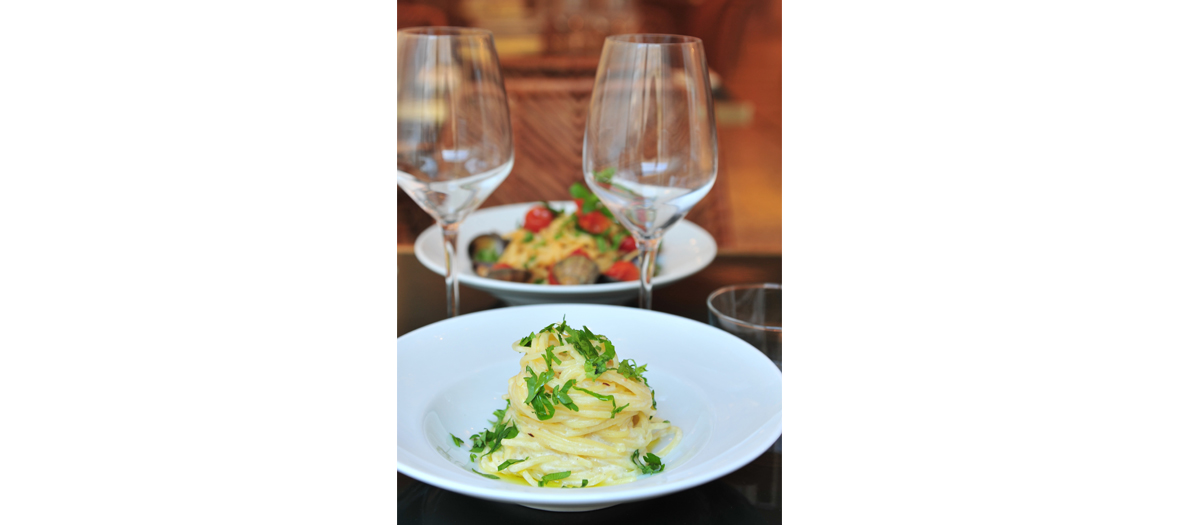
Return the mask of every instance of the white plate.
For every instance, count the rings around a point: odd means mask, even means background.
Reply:
[[[456,268],[460,283],[488,293],[512,305],[551,303],[583,303],[620,304],[637,297],[639,281],[582,285],[552,286],[510,282],[480,277],[474,273],[467,249],[471,239],[486,233],[506,234],[519,228],[528,209],[535,207],[535,202],[494,207],[478,210],[468,217],[461,226],[458,243],[459,251]],[[713,238],[705,230],[687,220],[682,220],[666,232],[662,244],[661,273],[653,278],[653,287],[658,288],[692,275],[707,266],[716,256],[717,246]],[[416,257],[427,268],[440,275],[445,275],[445,256],[440,228],[435,224],[419,235],[414,247]],[[555,208],[567,211],[573,209],[575,203],[571,201],[549,203]]]
[[[618,306],[565,304],[502,308],[464,315],[424,327],[398,338],[397,462],[399,471],[433,486],[474,497],[556,511],[586,511],[659,496],[698,486],[737,470],[765,452],[782,433],[781,373],[764,354],[732,335],[702,323],[668,314]],[[683,429],[682,442],[664,458],[665,471],[627,484],[581,489],[538,488],[484,478],[472,472],[467,448],[454,446],[450,433],[463,439],[487,428],[493,411],[502,408],[509,378],[518,373],[520,355],[510,349],[511,342],[564,317],[571,325],[584,326],[611,339],[620,357],[649,365],[645,375],[656,392],[657,414]]]

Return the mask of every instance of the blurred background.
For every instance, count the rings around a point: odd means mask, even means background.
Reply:
[[[568,186],[583,179],[581,156],[586,114],[602,44],[607,35],[626,33],[666,33],[696,36],[703,40],[713,83],[720,163],[714,190],[686,216],[714,236],[721,252],[755,255],[781,255],[781,86],[781,2],[765,0],[425,0],[398,2],[398,28],[439,25],[485,28],[493,33],[500,58],[510,105],[516,153],[515,166],[507,179],[481,207],[542,200],[568,200]],[[398,193],[398,248],[410,250],[417,235],[435,222],[399,188]]]

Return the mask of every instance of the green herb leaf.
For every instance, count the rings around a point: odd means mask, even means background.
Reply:
[[[610,168],[605,168],[596,172],[594,176],[596,181],[600,183],[608,184],[612,182],[613,177],[616,172],[616,168],[612,167],[608,167]]]
[[[579,182],[577,182],[570,186],[569,191],[572,196],[577,199],[585,199],[596,198],[596,196],[585,186]]]
[[[509,399],[505,408],[494,411],[493,413],[497,418],[493,424],[500,423],[503,419],[506,414],[507,410],[511,405],[511,401]]]
[[[541,204],[547,209],[548,209],[553,216],[556,217],[563,215],[563,212],[554,208],[546,201],[541,201]]]
[[[535,397],[532,404],[538,420],[542,420],[542,421],[550,419],[555,415],[555,408],[550,400],[550,395],[542,393]]]
[[[497,471],[501,471],[515,463],[519,463],[525,461],[529,459],[529,457],[522,459],[509,459],[497,466]]]
[[[473,467],[472,472],[473,472],[482,476],[486,478],[498,480],[502,479],[499,476],[495,475],[487,474],[482,472],[476,471]]]
[[[536,334],[532,332],[527,336],[523,337],[519,343],[522,346],[528,346],[535,337]]]
[[[472,442],[472,447],[470,450],[473,452],[482,452],[486,445],[482,433],[478,433],[471,436],[469,438]]]
[[[534,234],[530,231],[526,231],[523,238],[523,242],[532,242],[534,238]]]
[[[602,236],[595,236],[597,244],[598,250],[601,252],[605,252],[609,249],[607,244],[605,240]]]
[[[469,456],[469,461],[474,462],[477,456],[475,453],[471,453]]]
[[[545,351],[544,359],[550,371],[552,371],[552,367],[553,363],[561,364],[563,360],[561,360],[553,354],[554,345],[549,345]]]
[[[496,431],[493,436],[489,441],[491,445],[488,451],[484,455],[489,455],[497,450],[501,447],[501,443],[503,439],[511,439],[518,435],[519,430],[514,426],[508,426],[498,425]]]
[[[639,450],[635,450],[631,457],[632,462],[639,467],[640,471],[644,474],[652,474],[662,472],[665,467],[660,458],[653,453],[647,453],[641,460],[639,454]]]
[[[630,379],[643,380],[646,384],[646,380],[642,375],[646,370],[646,365],[636,366],[635,360],[628,359],[620,361],[617,371],[624,377]]]
[[[611,414],[611,418],[614,418],[615,415],[623,410],[629,406],[629,403],[626,405],[612,409]]]
[[[616,407],[616,402],[613,395],[604,395],[579,387],[573,387],[573,388],[588,394],[602,401],[609,401],[612,405],[611,418],[614,418],[615,415],[624,408],[630,405],[628,404],[620,408]]]
[[[615,357],[614,347],[607,338],[593,334],[587,327],[583,326],[583,330],[568,329],[568,339],[578,353],[582,355],[585,360],[584,368],[587,378],[594,380],[608,369],[610,360]],[[605,350],[600,354],[593,343],[598,342]]]
[[[565,471],[544,475],[538,482],[538,486],[542,486],[549,482],[558,480],[566,478],[571,475],[571,471]]]
[[[485,456],[491,454],[501,447],[501,440],[514,438],[518,435],[519,429],[514,425],[504,419],[508,409],[511,405],[511,401],[508,400],[504,409],[497,410],[493,412],[497,419],[493,424],[493,428],[471,436],[473,446],[470,451],[474,453],[483,452]]]
[[[478,262],[493,263],[499,259],[499,255],[494,248],[485,248],[476,252],[474,260]]]
[[[457,437],[452,434],[450,434],[455,445],[457,446],[461,446],[465,443],[464,442],[463,440]]]
[[[526,366],[526,371],[530,376],[525,378],[526,387],[528,388],[528,393],[524,402],[529,405],[537,395],[544,393],[544,388],[547,383],[554,378],[554,374],[552,370],[548,370],[537,376],[530,366]]]
[[[599,400],[604,401],[613,401],[614,399],[613,395],[606,395],[600,394],[584,388],[575,386],[573,389],[581,391]]]
[[[644,456],[644,460],[656,471],[654,472],[659,472],[664,470],[664,466],[661,461],[661,459],[653,453],[649,452]]]
[[[581,487],[586,487],[588,483],[588,480],[586,479],[582,479]]]
[[[579,408],[568,395],[569,390],[577,380],[569,379],[560,389],[554,389],[553,394],[552,394],[557,401],[571,411],[578,412]]]

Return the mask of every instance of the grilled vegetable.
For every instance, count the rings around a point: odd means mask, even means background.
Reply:
[[[486,277],[503,281],[520,282],[527,282],[529,274],[526,270],[513,268],[507,264],[497,263],[488,270]]]
[[[552,279],[558,284],[566,285],[589,284],[595,282],[599,275],[599,270],[597,264],[589,258],[579,254],[574,254],[560,261],[553,266],[551,273]]]
[[[482,277],[487,277],[493,266],[497,261],[508,245],[508,241],[496,234],[484,234],[473,239],[469,245],[468,249],[476,274]]]

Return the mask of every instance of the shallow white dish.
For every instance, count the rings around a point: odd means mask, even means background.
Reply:
[[[458,240],[459,252],[456,263],[457,275],[461,284],[486,292],[512,305],[552,303],[580,303],[621,304],[638,296],[638,281],[582,285],[552,286],[510,282],[480,277],[474,273],[467,249],[471,239],[486,233],[506,234],[518,228],[528,210],[537,203],[521,203],[477,210],[462,223]],[[653,287],[658,288],[689,276],[706,267],[717,255],[717,246],[714,239],[704,229],[686,220],[682,220],[665,233],[660,260],[661,272],[653,278]],[[435,224],[418,236],[414,248],[417,259],[427,268],[440,275],[445,275],[445,255],[440,228]],[[573,210],[573,201],[550,202],[553,207],[566,211]]]
[[[765,452],[782,433],[781,373],[764,354],[732,335],[702,323],[664,313],[617,306],[566,304],[501,308],[456,317],[423,327],[398,338],[397,470],[423,482],[468,496],[555,511],[586,511],[677,492],[701,485],[737,470]],[[518,373],[520,355],[510,349],[511,342],[564,317],[572,325],[585,326],[610,338],[622,358],[649,365],[645,375],[656,392],[657,414],[683,429],[682,442],[664,458],[665,471],[627,484],[581,489],[538,488],[484,478],[472,472],[467,443],[463,448],[453,445],[450,434],[466,439],[487,427],[493,411],[502,408],[509,378]]]

